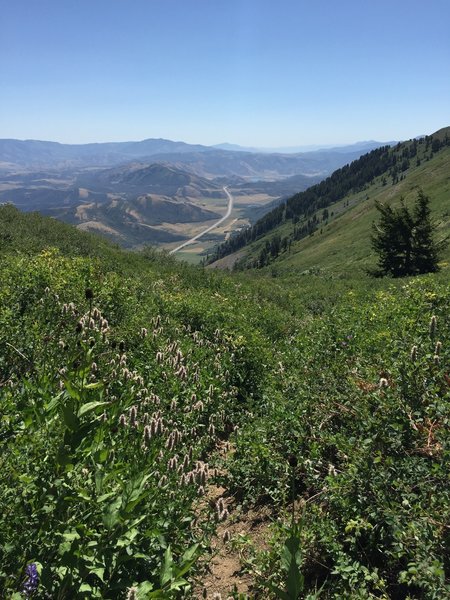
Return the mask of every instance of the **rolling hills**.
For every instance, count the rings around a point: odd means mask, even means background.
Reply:
[[[226,211],[226,198],[222,187],[229,185],[237,201],[229,231],[216,232],[206,244],[206,249],[227,236],[230,232],[256,220],[283,197],[319,181],[335,168],[361,154],[363,146],[354,146],[297,154],[275,154],[227,151],[204,146],[161,140],[148,139],[138,142],[74,145],[28,140],[0,140],[0,201],[12,203],[24,210],[36,210],[74,224],[85,230],[96,231],[127,247],[137,247],[149,243],[172,249],[176,241],[189,239]],[[378,142],[367,142],[370,147],[378,146]]]

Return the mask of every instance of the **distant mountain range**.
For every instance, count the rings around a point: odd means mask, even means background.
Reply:
[[[168,243],[189,237],[190,225],[218,219],[225,208],[223,186],[228,186],[238,201],[239,208],[234,216],[240,217],[241,223],[234,219],[235,227],[241,227],[243,222],[253,222],[290,194],[301,191],[318,182],[338,168],[358,158],[364,151],[381,146],[380,142],[364,142],[350,146],[297,153],[281,153],[255,152],[242,148],[238,151],[160,139],[151,139],[135,142],[99,143],[74,145],[48,141],[1,139],[0,144],[0,202],[12,202],[23,210],[36,210],[75,224],[80,228],[98,231],[129,247],[146,243]]]
[[[361,152],[362,153],[367,152],[381,144],[379,142],[373,140],[358,142],[348,145],[343,144],[335,145],[331,144],[325,145],[310,145],[298,146],[276,147],[246,147],[235,144],[225,143],[214,145],[213,148],[239,152],[264,153],[273,153],[292,154],[310,152],[314,152],[322,150],[330,150],[338,152],[341,151],[348,152],[352,150]],[[398,142],[394,141],[384,142],[382,145],[392,145]]]
[[[348,146],[296,153],[273,153],[249,150],[239,147],[239,151],[199,145],[194,145],[162,139],[150,139],[134,142],[100,143],[73,145],[47,141],[0,139],[0,172],[7,173],[24,170],[51,169],[63,170],[68,169],[111,167],[137,161],[144,163],[166,162],[201,176],[210,178],[235,175],[249,179],[275,180],[296,175],[324,175],[358,157],[363,153],[383,145],[379,142],[362,142]]]

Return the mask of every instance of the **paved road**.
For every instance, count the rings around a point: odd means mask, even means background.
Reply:
[[[170,255],[180,250],[186,246],[196,242],[198,239],[220,225],[230,216],[233,208],[233,203],[234,201],[232,196],[229,192],[226,186],[223,189],[228,198],[228,203],[227,210],[224,216],[215,223],[204,230],[192,238],[186,241],[179,246],[169,252]]]

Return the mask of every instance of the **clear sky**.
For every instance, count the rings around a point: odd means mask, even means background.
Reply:
[[[450,0],[0,0],[0,138],[42,139],[73,143],[134,140],[156,137],[206,144],[227,142],[256,146],[278,146],[345,143],[371,139],[382,141],[406,139],[450,125]]]

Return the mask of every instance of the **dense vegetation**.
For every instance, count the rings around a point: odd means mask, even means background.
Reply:
[[[374,279],[337,270],[273,278],[263,273],[237,273],[233,277],[175,263],[170,257],[147,250],[140,254],[126,253],[94,236],[88,236],[58,222],[3,206],[0,210],[0,432],[2,476],[0,494],[0,588],[5,598],[197,598],[205,576],[199,557],[207,557],[218,524],[245,518],[246,509],[266,507],[266,545],[262,547],[241,536],[231,539],[254,583],[248,598],[409,599],[439,600],[450,596],[450,497],[448,478],[450,439],[450,289],[446,264],[440,273],[401,280]],[[225,487],[225,498],[235,498],[235,511],[227,514],[226,503],[208,504],[208,489],[215,484]],[[230,590],[232,598],[246,598]]]

